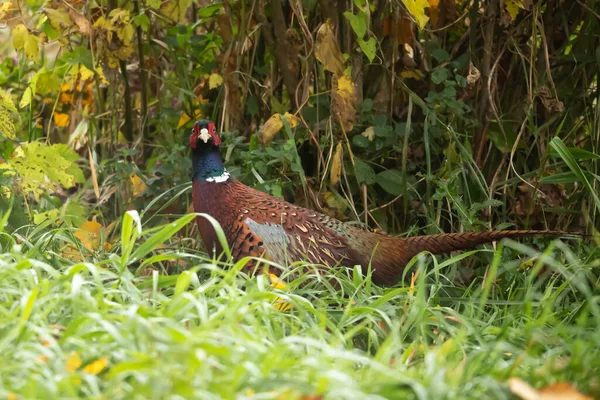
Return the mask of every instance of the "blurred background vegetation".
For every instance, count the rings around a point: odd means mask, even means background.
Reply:
[[[0,186],[0,205],[11,229],[20,232],[64,224],[110,237],[113,222],[129,209],[143,210],[157,225],[189,210],[190,161],[186,141],[195,118],[214,119],[224,136],[223,155],[230,170],[242,181],[283,199],[387,232],[412,234],[513,227],[583,231],[598,227],[599,134],[598,73],[600,61],[598,1],[463,0],[291,0],[224,1],[160,0],[57,1],[11,0],[0,4]]]

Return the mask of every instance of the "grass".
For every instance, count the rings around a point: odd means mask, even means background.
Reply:
[[[537,388],[556,382],[570,382],[588,396],[600,397],[600,319],[596,248],[580,243],[548,242],[543,253],[507,240],[494,251],[482,251],[467,258],[483,260],[482,269],[488,271],[463,284],[453,279],[464,264],[461,254],[449,259],[421,257],[412,264],[403,283],[391,288],[378,288],[357,269],[326,274],[307,273],[277,289],[264,278],[249,278],[240,273],[241,263],[224,268],[192,250],[176,246],[173,235],[190,220],[186,216],[172,224],[140,232],[136,213],[129,213],[123,218],[121,244],[106,252],[85,253],[82,262],[72,262],[62,257],[60,248],[74,239],[69,230],[35,231],[18,245],[6,233],[0,268],[0,398],[19,399],[93,398],[98,399],[171,399],[186,398],[217,399],[450,399],[513,398],[506,380],[517,376]],[[159,272],[161,264],[185,263],[185,270],[169,276]],[[161,243],[174,244],[159,254],[154,251]],[[276,307],[277,302],[286,301],[292,308]]]

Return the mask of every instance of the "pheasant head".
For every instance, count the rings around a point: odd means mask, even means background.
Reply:
[[[207,120],[200,120],[195,122],[189,141],[192,154],[192,166],[193,170],[192,179],[202,182],[223,182],[228,180],[230,175],[225,169],[223,165],[223,161],[219,152],[219,147],[222,140],[216,130],[214,122]]]

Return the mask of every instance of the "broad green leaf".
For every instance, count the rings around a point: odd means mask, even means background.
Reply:
[[[359,158],[355,158],[355,165],[356,177],[359,184],[364,182],[368,185],[375,183],[376,179],[374,170],[367,164]]]
[[[383,188],[387,192],[392,195],[397,196],[402,193],[403,183],[404,179],[401,171],[393,169],[384,171],[376,175],[375,179],[377,184]]]
[[[76,153],[63,144],[57,144],[49,146],[39,142],[23,143],[15,152],[15,156],[10,159],[10,164],[20,177],[19,186],[22,191],[27,193],[31,193],[38,199],[40,194],[45,190],[42,186],[47,186],[48,182],[53,185],[60,185],[65,188],[69,188],[75,185],[76,181],[75,175],[78,175],[78,179],[82,176],[82,172],[76,164],[74,160],[78,157]]]
[[[350,12],[347,11],[342,14],[348,19],[353,30],[359,39],[363,38],[367,31],[368,16],[364,12],[360,11],[356,16]]]
[[[375,57],[376,53],[376,47],[377,43],[375,39],[372,37],[365,41],[360,38],[357,39],[358,42],[361,49],[365,55],[366,55],[370,62],[372,62]]]

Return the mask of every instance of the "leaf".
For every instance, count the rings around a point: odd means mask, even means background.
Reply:
[[[577,162],[564,143],[559,137],[554,137],[550,142],[550,146],[555,150],[575,175],[579,178],[579,180],[590,192],[596,206],[597,210],[600,210],[600,199],[597,194],[594,190],[586,176],[582,170],[577,163]]]
[[[331,162],[330,179],[331,185],[335,186],[339,182],[341,175],[342,160],[343,156],[342,147],[342,143],[338,142],[334,153],[332,163]]]
[[[103,232],[106,228],[101,224],[94,220],[89,220],[91,221],[87,221],[80,226],[74,234],[74,236],[78,238],[84,246],[90,250],[100,250],[100,244]],[[105,249],[110,249],[111,245],[107,242],[105,242]]]
[[[83,372],[90,374],[95,375],[99,374],[108,364],[108,359],[104,358],[100,358],[102,359],[98,359],[87,365],[83,368]]]
[[[60,185],[65,188],[69,188],[75,185],[76,181],[76,174],[83,178],[83,173],[74,161],[79,157],[74,151],[63,144],[56,144],[49,146],[39,142],[32,142],[23,144],[15,150],[15,154],[10,160],[10,165],[17,173],[20,179],[19,184],[20,189],[24,192],[33,194],[37,200],[43,190],[48,190],[48,185]],[[42,185],[46,186],[46,189],[41,188]]]
[[[147,188],[147,186],[141,179],[138,175],[133,175],[130,179],[131,182],[133,187],[133,196],[136,197],[140,196]]]
[[[344,69],[344,59],[339,47],[333,31],[333,23],[331,19],[327,19],[327,21],[321,25],[317,33],[317,36],[315,48],[315,57],[323,64],[325,69],[333,73],[338,76],[342,76]]]
[[[72,352],[67,359],[66,368],[68,372],[72,373],[80,367],[82,363],[79,354],[76,352]]]
[[[366,137],[369,141],[370,142],[372,142],[374,138],[375,132],[374,128],[373,126],[369,126],[363,133],[362,131],[362,136]]]
[[[508,379],[508,384],[511,391],[513,393],[524,400],[592,400],[592,398],[582,394],[574,387],[571,384],[562,382],[551,384],[539,390],[537,390],[524,381],[516,377]]]
[[[377,44],[376,40],[372,37],[365,41],[359,38],[357,40],[361,49],[365,55],[366,55],[370,62],[372,62],[375,57],[376,53],[376,44]]]
[[[359,39],[363,38],[367,31],[368,15],[362,11],[355,15],[347,11],[342,14],[348,19],[353,30]]]
[[[350,132],[353,127],[353,123],[356,118],[357,97],[355,85],[349,76],[343,76],[338,79],[335,75],[333,78],[333,94],[332,111],[339,119],[339,121],[345,132]]]
[[[523,1],[521,0],[505,0],[505,7],[507,12],[510,16],[511,20],[514,20],[517,16],[519,12],[519,9],[524,9]]]
[[[209,89],[214,89],[222,85],[223,81],[223,77],[219,74],[215,73],[211,73],[209,77]]]
[[[0,135],[4,135],[7,139],[11,140],[15,138],[15,134],[16,130],[14,123],[12,121],[12,113],[16,113],[17,110],[12,99],[9,94],[4,91],[5,90],[0,89]]]
[[[57,127],[64,127],[69,125],[69,115],[65,113],[54,112],[53,116],[53,120]]]
[[[358,158],[355,158],[355,165],[356,177],[359,184],[364,183],[370,185],[376,182],[376,176],[374,170],[367,164],[362,160]]]
[[[70,18],[74,23],[78,27],[79,33],[85,36],[91,36],[91,25],[89,20],[74,9],[70,7],[68,9],[68,14]]]
[[[284,116],[291,128],[293,128],[297,127],[299,123],[299,118],[294,115],[288,112],[285,112]]]
[[[64,9],[60,8],[58,9],[46,8],[42,11],[44,11],[48,17],[50,21],[51,26],[57,31],[62,33],[64,29],[69,28],[72,24],[71,19],[68,14]]]
[[[415,18],[416,22],[420,29],[423,29],[429,20],[429,17],[425,15],[425,8],[428,8],[430,6],[428,0],[402,0],[402,2],[405,6],[408,12]]]
[[[160,11],[169,18],[174,20],[180,23],[186,23],[186,15],[188,8],[192,5],[192,0],[167,0],[163,1],[161,6]]]
[[[392,195],[397,196],[402,193],[403,185],[403,176],[402,172],[398,170],[393,169],[384,171],[376,175],[375,179],[376,183],[380,186],[387,192]]]
[[[270,117],[260,129],[258,134],[258,138],[261,144],[265,145],[269,145],[272,141],[277,133],[280,131],[283,126],[283,122],[281,118],[281,114],[275,113]],[[287,112],[285,112],[284,116],[291,128],[295,127],[299,124],[299,119],[295,116]]]
[[[12,31],[13,43],[15,50],[19,51],[24,48],[26,42],[29,35],[27,28],[23,24],[19,24],[14,27]]]

